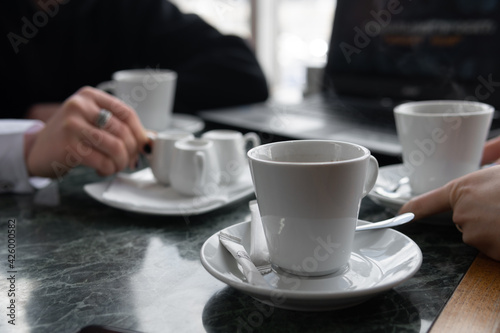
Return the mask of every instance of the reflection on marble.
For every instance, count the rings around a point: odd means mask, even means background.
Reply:
[[[207,332],[251,332],[255,331],[272,332],[397,332],[405,331],[410,332],[419,332],[420,321],[418,310],[406,299],[393,290],[370,300],[353,308],[346,309],[329,312],[300,312],[284,310],[263,304],[248,296],[243,296],[232,288],[226,287],[214,295],[206,304],[203,314],[203,321]]]
[[[353,332],[367,331],[374,332],[425,332],[443,307],[475,256],[476,251],[462,243],[460,235],[452,226],[436,226],[414,223],[396,228],[415,241],[421,248],[424,258],[421,269],[414,277],[390,291],[353,308],[333,312],[305,313],[272,308],[219,282],[204,270],[199,260],[199,252],[204,241],[218,230],[249,218],[248,202],[252,197],[204,215],[171,217],[143,215],[125,212],[98,203],[85,194],[82,188],[84,184],[100,180],[92,171],[79,167],[57,184],[59,205],[53,205],[54,201],[35,200],[35,195],[1,195],[0,203],[0,258],[6,258],[7,250],[6,236],[8,218],[17,219],[17,251],[16,262],[18,273],[16,301],[17,319],[15,328],[8,324],[4,311],[0,311],[0,332],[31,333],[59,332],[76,333],[81,327],[91,324],[102,324],[148,332],[234,332],[239,326],[242,332],[270,331],[302,332],[306,331]],[[361,208],[361,218],[374,221],[389,217],[385,210],[365,198]],[[5,309],[8,301],[5,290],[8,286],[6,259],[0,262],[0,309]]]

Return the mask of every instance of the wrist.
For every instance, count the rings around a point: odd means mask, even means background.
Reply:
[[[59,103],[38,103],[40,104],[35,104],[30,107],[27,111],[26,114],[26,118],[29,119],[40,120],[46,122],[52,117],[61,106],[61,104]]]
[[[30,155],[32,151],[33,147],[39,133],[43,128],[45,126],[42,124],[37,125],[39,126],[34,126],[29,129],[24,133],[24,138],[23,136],[24,142],[24,158],[28,174],[30,177],[35,176],[37,176],[36,173],[31,166],[30,159]]]

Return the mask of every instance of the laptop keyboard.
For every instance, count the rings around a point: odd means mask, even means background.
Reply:
[[[389,102],[387,106],[380,105],[375,101],[367,101],[355,99],[349,99],[344,101],[341,99],[333,97],[322,96],[304,100],[299,106],[290,106],[288,110],[291,113],[295,113],[321,119],[339,121],[356,124],[359,127],[366,127],[372,129],[376,128],[380,132],[394,133],[396,129],[395,121],[393,113],[394,104]],[[496,110],[492,120],[490,135],[487,137],[491,138],[500,135],[500,111]]]
[[[322,98],[315,98],[307,99],[299,105],[284,105],[282,112],[288,112],[294,114],[307,115],[316,118],[323,118],[326,120],[334,120],[352,123],[358,125],[365,125],[370,128],[379,127],[381,131],[394,131],[396,127],[393,114],[392,107],[385,107],[378,105],[367,103],[355,103],[357,105],[347,104],[338,99],[324,97]]]

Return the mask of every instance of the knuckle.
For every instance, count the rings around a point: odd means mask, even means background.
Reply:
[[[66,117],[63,122],[62,125],[62,129],[67,135],[76,133],[80,127],[80,120],[75,117]]]
[[[117,136],[120,136],[126,129],[121,123],[121,122],[111,117],[111,118],[104,128],[111,133]]]
[[[114,109],[114,114],[119,120],[123,122],[127,122],[130,117],[132,112],[134,112],[129,107],[122,102],[117,100],[118,101],[113,102],[112,107],[113,111]]]
[[[121,154],[125,151],[125,147],[122,141],[118,139],[114,139],[116,140],[110,140],[109,145],[109,147],[110,153],[115,154]]]
[[[128,127],[129,126],[124,126],[122,125],[119,132],[118,131],[119,135],[123,141],[126,150],[130,153],[134,153],[138,149],[138,145],[132,133]]]
[[[118,146],[122,146],[124,151],[128,152],[129,154],[135,152],[138,146],[128,126],[123,124],[118,121],[113,121],[109,126],[106,130],[113,134],[117,139],[116,146],[112,149],[117,149],[119,152],[122,148]]]
[[[77,92],[77,94],[88,95],[93,94],[95,89],[89,86],[82,86]]]
[[[113,155],[115,164],[117,169],[120,170],[124,169],[127,165],[128,156],[129,154],[123,141],[117,140],[113,140],[113,141],[110,145],[110,153]]]
[[[459,199],[462,195],[465,189],[463,185],[461,184],[456,180],[451,180],[448,184],[444,185],[448,187],[449,201],[451,206],[453,207],[454,205]]]
[[[110,160],[106,158],[103,158],[99,164],[97,170],[100,174],[104,176],[108,176],[114,174],[115,172],[115,167],[114,163]]]
[[[133,116],[135,114],[135,110],[129,105],[123,101],[113,96],[111,96],[110,105],[110,111],[112,111],[114,116],[124,123],[128,123],[130,121],[129,118]]]
[[[84,101],[82,97],[78,95],[75,95],[65,101],[65,105],[64,105],[68,113],[69,111],[70,113],[75,111],[82,110],[84,107]]]

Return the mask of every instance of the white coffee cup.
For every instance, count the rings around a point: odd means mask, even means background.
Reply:
[[[412,194],[421,194],[442,186],[454,179],[479,169],[483,148],[490,127],[494,109],[492,106],[483,103],[468,101],[456,101],[438,100],[403,103],[395,108],[394,112],[398,136],[402,146],[403,168],[404,173],[409,177]]]
[[[206,132],[202,135],[202,138],[210,140],[214,142],[219,162],[219,166],[221,170],[221,183],[227,185],[237,182],[248,169],[248,162],[246,154],[246,150],[248,143],[251,143],[253,148],[261,144],[259,136],[255,132],[250,132],[243,135],[242,133],[234,130],[219,129]]]
[[[185,140],[177,141],[174,145],[174,157],[170,177],[171,186],[178,192],[187,196],[207,196],[215,194],[219,191],[220,175],[220,171],[216,154],[215,147],[212,141],[201,139],[194,139],[190,140]]]
[[[170,174],[174,158],[174,145],[178,140],[194,139],[194,135],[192,133],[180,130],[168,130],[166,131],[156,133],[153,139],[152,152],[148,157],[150,167],[155,178],[158,182],[164,185],[170,185]]]
[[[168,129],[171,124],[172,110],[175,97],[175,91],[177,79],[177,75],[174,71],[163,69],[151,69],[135,69],[123,70],[113,73],[111,81],[104,82],[98,85],[97,88],[111,92],[134,109],[138,115],[144,127],[151,130],[158,131],[162,131]]]
[[[326,140],[300,140],[279,142],[258,146],[248,152],[249,161],[263,226],[273,266],[289,273],[306,276],[319,276],[341,271],[348,263],[351,254],[361,199],[369,192],[375,183],[378,173],[378,163],[367,148],[351,143]]]

